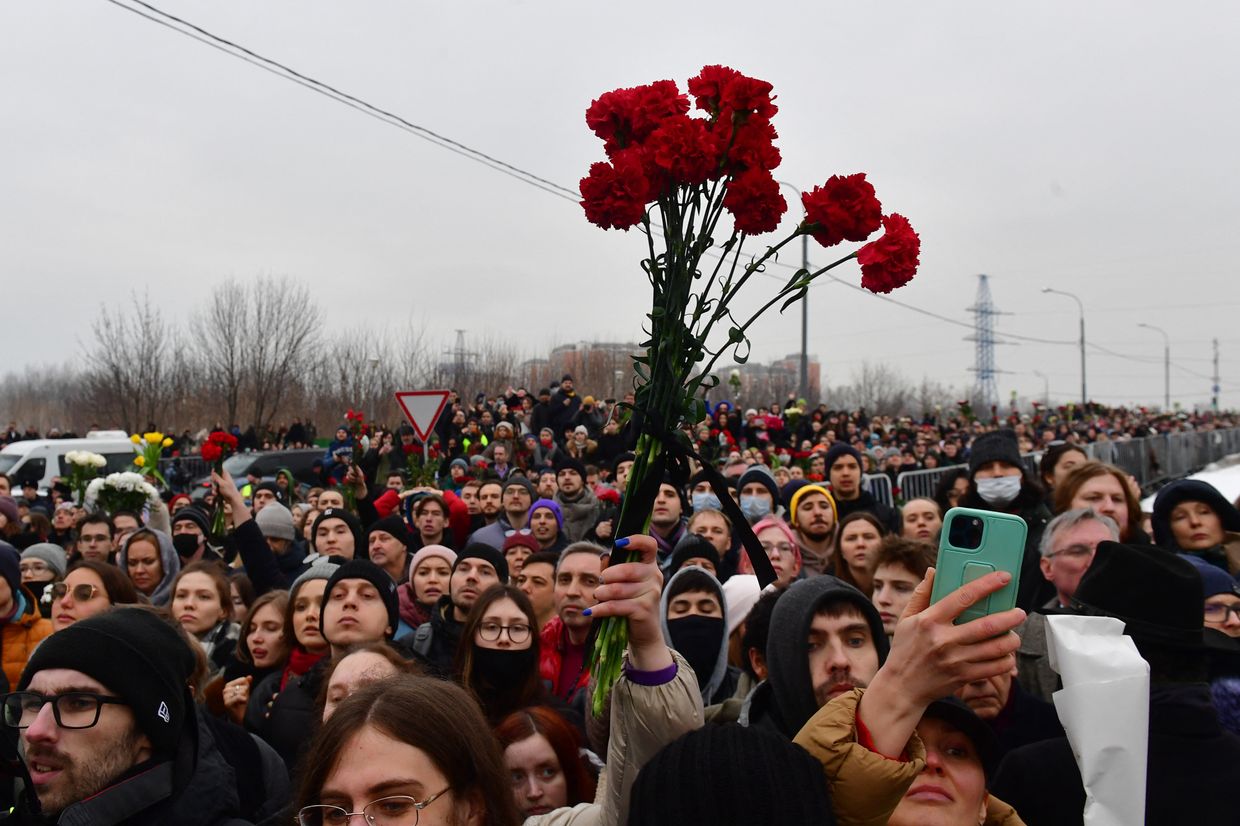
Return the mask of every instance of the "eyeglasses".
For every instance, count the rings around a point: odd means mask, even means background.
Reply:
[[[781,542],[779,543],[763,543],[762,546],[764,551],[769,554],[773,551],[775,551],[781,554],[791,554],[793,550],[792,544],[785,542]]]
[[[1095,552],[1095,548],[1085,545],[1076,544],[1068,546],[1060,550],[1045,555],[1045,559],[1051,559],[1057,556],[1063,556],[1069,559],[1081,559]]]
[[[446,788],[420,802],[411,796],[399,795],[384,797],[367,804],[360,812],[349,812],[342,807],[321,804],[303,807],[298,813],[297,821],[300,826],[347,826],[355,815],[362,815],[365,823],[371,826],[417,826],[420,811],[450,790]]]
[[[488,642],[495,642],[499,640],[503,632],[507,632],[510,641],[514,644],[520,644],[529,639],[531,631],[530,625],[518,624],[505,626],[497,622],[487,621],[480,624],[477,631],[479,638]]]
[[[66,583],[62,582],[57,582],[52,585],[51,592],[53,599],[63,599],[66,594],[71,594],[74,602],[85,602],[91,600],[101,590],[90,584],[80,584],[75,586],[70,590]]]
[[[40,560],[35,561],[24,561],[19,564],[19,569],[21,573],[30,573],[41,574],[46,573],[49,569],[47,564]]]
[[[1227,621],[1230,615],[1234,614],[1240,620],[1240,605],[1206,604],[1204,610],[1204,619],[1209,622],[1217,622],[1222,623]]]
[[[116,697],[86,692],[73,691],[50,696],[30,691],[8,693],[0,698],[3,708],[4,721],[7,726],[23,730],[33,723],[45,704],[51,703],[55,720],[58,726],[65,729],[87,729],[97,724],[103,704],[130,705],[127,701]]]
[[[528,528],[523,528],[521,529],[509,529],[504,532],[505,537],[511,537],[517,535],[531,535],[532,531]]]

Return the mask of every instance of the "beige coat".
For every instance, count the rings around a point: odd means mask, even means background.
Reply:
[[[833,700],[818,711],[799,732],[794,741],[822,763],[826,776],[838,826],[885,826],[904,794],[925,766],[925,747],[915,732],[907,747],[908,761],[891,760],[868,749],[857,742],[856,711],[863,691],[855,690]],[[992,796],[988,800],[985,826],[1025,826],[1023,822],[1011,807]]]
[[[595,802],[561,809],[527,819],[524,826],[622,826],[627,823],[630,789],[640,769],[664,746],[683,735],[703,726],[703,710],[698,684],[693,670],[678,653],[672,652],[679,667],[677,675],[671,682],[655,687],[640,686],[622,677],[615,685],[611,697],[610,733],[605,772],[599,784]]]

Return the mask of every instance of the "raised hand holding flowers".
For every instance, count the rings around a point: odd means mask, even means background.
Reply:
[[[212,431],[200,449],[200,454],[203,460],[210,463],[215,473],[224,476],[223,461],[237,451],[238,445],[238,439],[225,431]],[[213,535],[220,536],[225,528],[225,512],[217,489],[217,495],[212,507],[211,531]]]
[[[771,84],[723,66],[708,66],[688,82],[688,96],[669,80],[603,94],[587,108],[586,124],[603,142],[607,160],[595,163],[579,184],[586,219],[605,229],[641,228],[647,239],[648,256],[641,263],[654,292],[643,355],[634,358],[637,381],[633,420],[639,424],[635,463],[629,475],[616,536],[644,534],[663,471],[683,474],[693,450],[682,426],[705,419],[704,393],[720,384],[713,370],[723,354],[742,364],[749,358],[748,329],[768,310],[779,303],[781,311],[803,298],[814,279],[856,257],[861,265],[863,288],[885,293],[908,282],[917,270],[920,241],[905,217],[884,213],[873,187],[862,173],[831,177],[802,196],[803,218],[789,235],[751,256],[742,251],[752,236],[776,230],[788,206],[772,173],[782,160],[772,119],[778,113]],[[790,275],[779,290],[752,315],[740,319],[731,312],[740,291],[754,274],[764,272],[786,244],[806,234],[828,249],[845,241],[868,244],[813,272],[801,268]],[[622,618],[609,618],[601,624],[591,666],[599,687],[593,698],[597,714],[620,672],[627,631]],[[733,518],[760,575],[774,575],[742,518]],[[612,564],[626,563],[628,553],[617,549]],[[704,117],[691,116],[689,95]],[[868,240],[881,227],[885,233],[875,241]]]

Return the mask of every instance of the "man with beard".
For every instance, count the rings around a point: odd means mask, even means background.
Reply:
[[[479,512],[487,526],[493,524],[500,518],[503,484],[497,479],[488,479],[481,484],[478,490],[478,496]]]
[[[809,576],[825,573],[829,570],[833,549],[834,534],[836,523],[836,504],[830,493],[820,485],[811,484],[803,486],[792,495],[790,506],[790,521],[801,549],[802,564]]]
[[[561,461],[557,473],[558,491],[555,495],[555,500],[560,506],[563,517],[562,530],[569,542],[581,541],[594,527],[602,511],[602,506],[595,494],[586,484],[587,475],[584,467],[578,459],[566,458]]]
[[[195,658],[178,633],[147,609],[120,608],[78,622],[44,641],[29,661],[15,692],[3,696],[4,723],[20,733],[20,748],[29,777],[15,809],[5,823],[77,823],[95,826],[185,823],[236,824],[240,808],[237,781],[212,747],[198,754],[200,732],[188,684]]]
[[[820,707],[855,688],[866,688],[886,658],[890,646],[877,610],[860,590],[828,574],[794,582],[777,601],[771,615],[765,654],[768,677],[741,702],[731,700],[707,710],[707,719],[769,728],[791,740]]]
[[[557,615],[543,629],[540,635],[540,676],[551,684],[553,694],[570,704],[579,694],[583,699],[590,675],[588,665],[593,626],[593,620],[583,612],[598,603],[593,594],[601,581],[603,548],[590,542],[577,542],[565,548],[556,567],[554,598]]]

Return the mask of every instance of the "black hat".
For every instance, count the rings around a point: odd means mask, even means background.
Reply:
[[[160,757],[172,754],[186,727],[191,724],[192,704],[187,683],[194,668],[194,655],[178,632],[147,608],[119,607],[104,613],[76,622],[42,641],[31,656],[22,673],[16,690],[26,690],[36,672],[59,668],[76,670],[96,680],[128,703],[139,729],[150,739],[154,753]]]
[[[193,522],[200,530],[205,535],[210,535],[211,531],[209,517],[200,509],[194,505],[189,505],[182,508],[172,515],[170,525],[174,525],[178,522],[185,521]]]
[[[1002,756],[999,742],[992,728],[984,721],[966,704],[955,696],[948,696],[932,702],[923,713],[923,718],[927,717],[942,720],[968,737],[977,751],[986,777],[991,778]]]
[[[339,519],[348,525],[354,537],[354,554],[356,555],[362,552],[366,544],[358,518],[348,510],[341,508],[328,508],[320,513],[313,522],[310,538],[311,545],[317,553],[315,541],[319,526],[324,522],[330,519]]]
[[[561,378],[561,383],[567,381],[573,381],[573,377],[568,373],[564,373]]]
[[[403,518],[397,512],[372,523],[367,531],[367,538],[376,531],[383,531],[389,534],[408,547],[411,536]]]
[[[981,434],[973,441],[969,454],[969,471],[971,476],[981,466],[994,461],[1001,461],[1018,468],[1023,468],[1019,450],[1019,445],[1014,432],[1008,428]]]
[[[265,481],[253,486],[251,496],[259,491],[266,491],[271,492],[278,502],[284,503],[285,499],[284,491],[273,481]]]
[[[1193,565],[1177,554],[1151,546],[1133,545],[1105,541],[1098,544],[1093,561],[1082,577],[1070,605],[1073,613],[1110,616],[1125,622],[1125,633],[1139,641],[1180,649],[1200,649],[1203,645],[1203,580]]]
[[[827,473],[839,459],[845,456],[852,456],[857,462],[860,467],[864,467],[860,452],[850,444],[837,441],[830,446],[826,453],[824,462]]]
[[[621,463],[628,461],[635,461],[636,457],[634,453],[630,451],[626,451],[616,456],[611,465],[611,471],[614,475],[618,470]]]
[[[564,470],[572,470],[578,473],[584,481],[587,475],[583,463],[574,457],[566,456],[560,459],[556,464],[557,473]]]
[[[704,558],[712,561],[717,571],[721,564],[719,553],[715,547],[705,538],[697,534],[686,532],[674,547],[667,571],[669,575],[679,570],[689,559]]]
[[[1154,500],[1151,521],[1155,543],[1162,547],[1174,550],[1178,548],[1170,527],[1170,514],[1175,507],[1184,502],[1200,502],[1208,506],[1218,515],[1221,525],[1225,531],[1240,532],[1240,512],[1212,485],[1201,480],[1183,479],[1171,483],[1161,489]]]
[[[509,577],[509,570],[505,557],[500,550],[481,542],[470,542],[458,555],[452,569],[454,573],[456,568],[464,559],[475,558],[481,559],[491,564],[495,570],[501,583],[507,584]]]
[[[398,597],[396,584],[384,570],[368,559],[353,559],[341,565],[331,574],[324,591],[322,601],[325,606],[328,602],[333,588],[343,580],[363,580],[372,584],[379,593],[384,602],[389,622],[387,635],[389,639],[395,634],[400,622]],[[327,640],[324,624],[325,611],[320,611],[320,631]]]
[[[706,823],[724,826],[761,823],[786,824],[816,823],[831,826],[836,822],[821,765],[803,749],[786,738],[759,726],[707,725],[677,738],[655,754],[639,773],[632,787],[629,822],[652,826]]]
[[[738,479],[737,484],[738,490],[743,490],[746,485],[753,483],[760,483],[769,491],[773,505],[772,510],[780,504],[780,496],[778,486],[771,471],[766,465],[760,464],[751,465]]]

